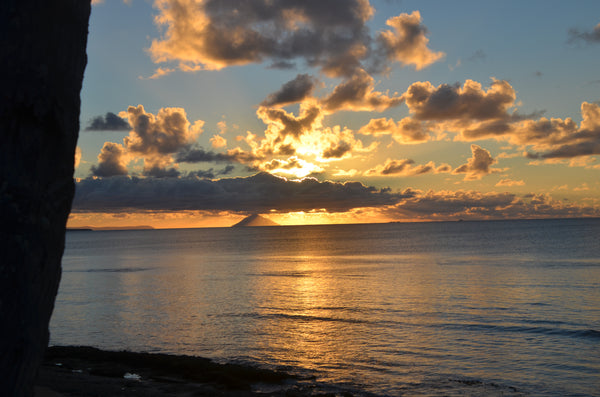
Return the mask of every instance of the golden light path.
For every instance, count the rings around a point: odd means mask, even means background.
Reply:
[[[246,215],[227,212],[213,213],[208,213],[197,211],[182,211],[178,212],[136,212],[107,214],[103,213],[72,213],[66,225],[70,228],[81,228],[85,227],[98,228],[119,228],[135,226],[150,226],[157,229],[172,228],[229,227],[243,219]],[[273,212],[262,215],[279,224],[287,226],[292,225],[344,224],[349,223],[379,223],[390,221],[379,213],[371,209],[358,209],[353,211],[332,213],[324,211],[277,213]]]

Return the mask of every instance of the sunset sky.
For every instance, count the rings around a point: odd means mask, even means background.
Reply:
[[[106,0],[93,2],[88,43],[88,61],[82,93],[81,126],[76,163],[77,192],[68,226],[113,226],[196,227],[229,226],[250,214],[259,213],[281,224],[334,223],[600,216],[600,1],[483,1],[251,0]]]

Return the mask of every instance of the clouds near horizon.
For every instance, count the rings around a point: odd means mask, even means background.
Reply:
[[[393,193],[386,189],[378,189],[366,186],[358,182],[347,182],[343,183],[317,180],[313,178],[306,178],[299,180],[289,180],[263,172],[249,177],[224,178],[217,180],[200,179],[195,177],[177,178],[143,178],[120,176],[109,178],[86,178],[77,183],[73,207],[73,212],[91,212],[108,213],[134,211],[180,211],[187,210],[226,211],[256,213],[323,210],[330,212],[343,212],[354,208],[390,205],[405,197],[409,197],[411,193]]]
[[[423,220],[474,220],[552,218],[587,217],[600,217],[600,206],[589,206],[557,200],[546,194],[530,194],[522,196],[507,192],[499,193],[495,192],[459,191],[431,191],[423,192],[418,190],[413,192],[414,196],[401,200],[398,204],[381,210],[388,216],[392,218]]]
[[[358,182],[333,182],[307,178],[299,180],[288,180],[263,172],[247,177],[212,179],[215,175],[229,173],[227,169],[215,172],[211,170],[191,174],[183,178],[144,178],[121,176],[106,178],[87,178],[77,182],[73,208],[75,214],[92,212],[109,214],[190,211],[243,213],[276,213],[325,211],[329,213],[345,212],[358,209],[380,214],[388,219],[437,220],[546,218],[555,217],[600,217],[600,206],[576,204],[554,199],[549,194],[528,194],[521,196],[509,192],[445,191],[422,191],[408,188],[398,192],[366,186]]]

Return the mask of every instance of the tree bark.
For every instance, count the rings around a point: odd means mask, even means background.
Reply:
[[[79,128],[80,94],[86,61],[86,47],[90,6],[90,0],[1,0],[0,5],[0,394],[10,396],[27,396],[33,394],[33,382],[49,338],[48,326],[60,280],[66,223],[74,192],[74,156]]]

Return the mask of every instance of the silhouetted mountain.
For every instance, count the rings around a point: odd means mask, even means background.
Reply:
[[[247,227],[268,226],[279,226],[278,224],[258,214],[254,214],[247,217],[241,221],[232,226],[235,227]]]

